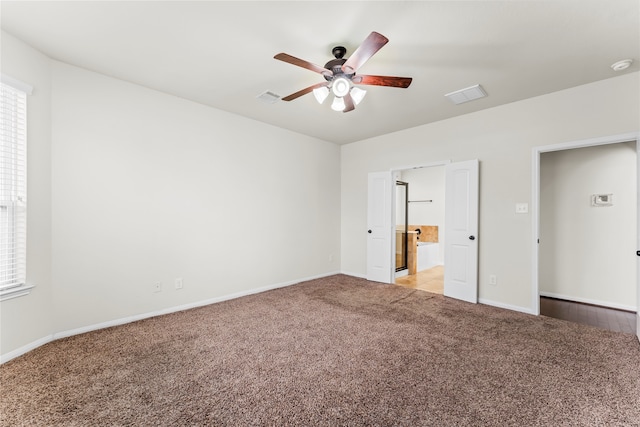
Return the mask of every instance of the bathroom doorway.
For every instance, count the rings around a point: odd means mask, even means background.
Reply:
[[[409,273],[413,275],[412,261],[417,263],[420,254],[411,256],[412,251],[418,251],[418,247],[429,248],[424,253],[437,253],[435,258],[441,267],[447,262],[447,266],[444,270],[443,295],[452,298],[473,303],[478,303],[478,251],[479,177],[480,163],[477,159],[456,162],[444,161],[407,169],[407,171],[422,169],[427,170],[436,166],[443,166],[444,177],[440,177],[441,184],[432,186],[431,191],[440,193],[436,198],[413,199],[418,196],[413,190],[409,196],[408,265]],[[372,172],[368,173],[367,222],[367,280],[383,283],[396,284],[395,251],[396,240],[394,236],[396,220],[395,199],[395,186],[396,176],[400,178],[404,170],[399,169],[382,172]],[[413,200],[431,200],[427,202],[418,202],[430,206],[437,204],[444,205],[444,218],[441,225],[412,223],[412,210],[411,205]],[[436,240],[429,240],[429,235],[437,236]],[[432,180],[426,181],[433,185]]]
[[[444,290],[444,250],[445,178],[445,165],[436,165],[395,171],[396,187],[396,267],[395,284],[401,286],[442,294]],[[405,256],[405,261],[401,260],[399,256]]]

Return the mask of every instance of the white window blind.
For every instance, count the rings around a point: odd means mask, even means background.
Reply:
[[[25,285],[26,261],[26,124],[26,93],[2,82],[0,100],[0,242],[0,292],[10,288]]]

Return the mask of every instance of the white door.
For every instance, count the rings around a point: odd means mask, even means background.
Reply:
[[[368,210],[367,233],[367,280],[388,283],[392,283],[392,227],[392,172],[378,172],[368,174]]]
[[[477,273],[478,267],[478,201],[479,179],[479,163],[477,159],[469,161],[449,164],[445,166],[445,237],[445,260],[446,264],[444,280],[444,295],[450,297],[470,302],[477,303],[478,287]]]
[[[637,269],[636,286],[637,290],[636,321],[636,335],[640,341],[640,139],[636,139],[637,161],[636,175],[638,196],[637,199],[637,209],[636,213],[637,219],[637,228],[636,232],[637,236],[637,244],[636,249],[637,261]]]

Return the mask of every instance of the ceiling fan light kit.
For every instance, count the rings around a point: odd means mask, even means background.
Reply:
[[[343,98],[341,97],[335,97],[333,102],[332,103],[331,108],[335,111],[344,111],[346,107],[346,105]]]
[[[322,104],[328,96],[329,94],[329,88],[325,86],[321,87],[320,87],[313,89],[313,93],[318,103]]]
[[[353,87],[350,92],[351,96],[353,99],[355,104],[357,105],[361,102],[365,95],[366,95],[367,91],[359,88],[357,87]]]
[[[350,88],[350,84],[349,80],[345,77],[338,77],[334,79],[332,85],[332,91],[336,97],[343,97],[349,93]]]
[[[321,74],[326,81],[303,89],[281,99],[285,101],[291,101],[312,91],[318,103],[322,104],[328,96],[330,92],[334,94],[334,99],[330,108],[336,111],[348,112],[354,110],[356,105],[360,103],[366,94],[365,90],[354,86],[354,84],[385,86],[400,88],[406,88],[411,84],[412,78],[408,77],[356,75],[357,70],[389,41],[386,37],[376,32],[372,32],[348,59],[343,58],[347,50],[342,46],[335,46],[332,51],[335,59],[329,61],[322,67],[284,53],[276,54],[274,58]]]

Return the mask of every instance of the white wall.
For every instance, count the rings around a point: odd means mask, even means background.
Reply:
[[[639,74],[635,72],[586,85],[477,112],[379,137],[342,146],[342,244],[342,271],[361,276],[366,275],[366,250],[367,176],[369,172],[402,169],[408,164],[426,164],[443,160],[462,161],[476,158],[480,160],[479,269],[479,299],[484,302],[530,311],[534,308],[531,264],[532,230],[531,215],[515,214],[515,203],[531,202],[532,174],[532,147],[609,135],[639,131]],[[488,285],[489,274],[497,275],[497,285]]]
[[[1,37],[1,72],[29,84],[33,87],[33,94],[27,98],[28,125],[27,130],[28,139],[27,152],[28,159],[27,192],[28,206],[27,229],[27,282],[36,286],[27,297],[20,297],[0,302],[0,353],[4,354],[16,348],[21,347],[50,336],[52,332],[51,285],[51,117],[50,109],[51,95],[50,62],[48,58],[3,31]]]
[[[63,331],[175,306],[339,271],[340,248],[339,148],[334,145],[54,61],[53,72],[53,272],[56,331]],[[176,291],[173,280],[183,278],[185,288]],[[162,292],[153,293],[153,283],[162,282]]]
[[[445,210],[445,170],[444,166],[432,166],[421,168],[404,170],[401,174],[402,180],[409,183],[409,200],[412,201],[409,205],[409,224],[416,225],[433,225],[438,226],[439,254],[439,263],[444,264],[444,252],[445,232],[444,228]],[[432,200],[432,203],[422,202],[415,202],[421,200]]]
[[[38,286],[28,295],[0,303],[0,360],[6,360],[55,337],[102,325],[320,276],[340,271],[340,147],[65,64],[53,61],[9,35],[2,32],[2,72],[33,85],[35,93],[29,98],[28,153],[28,230],[27,281]],[[183,290],[174,289],[173,281],[180,276],[184,282]],[[154,294],[153,283],[162,281],[163,291]]]
[[[637,238],[636,145],[635,141],[630,142],[542,153],[540,167],[540,221],[539,280],[541,293],[550,296],[632,310],[636,309],[636,242]],[[590,195],[613,193],[614,203],[609,207],[592,207]]]

